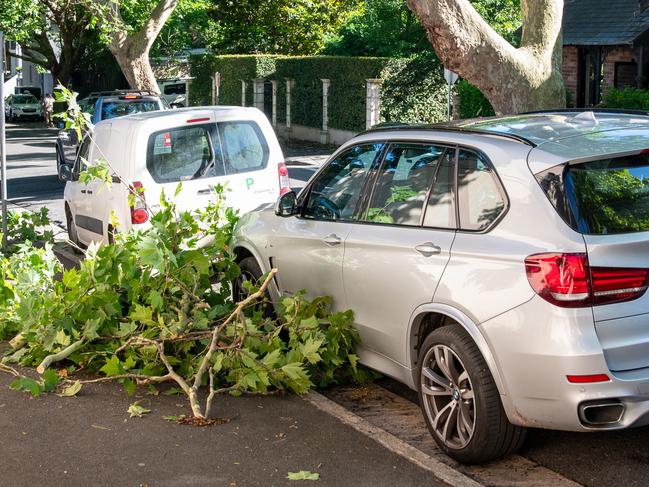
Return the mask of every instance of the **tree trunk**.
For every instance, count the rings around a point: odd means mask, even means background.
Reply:
[[[110,49],[128,82],[130,87],[134,89],[159,93],[159,89],[149,59],[149,48],[145,46],[137,46],[132,43],[127,47],[125,46],[120,49],[113,49],[112,44]]]
[[[561,73],[562,53],[561,28],[563,9],[563,0],[521,0],[523,23],[523,34],[520,48],[515,48],[493,30],[467,0],[408,0],[408,5],[415,13],[426,30],[430,41],[443,64],[480,89],[491,103],[497,114],[508,114],[541,109],[565,107],[565,90]]]
[[[149,18],[139,30],[129,35],[124,28],[124,23],[119,12],[119,2],[111,2],[109,21],[115,26],[121,26],[121,29],[114,33],[109,47],[131,88],[134,89],[159,93],[159,89],[150,63],[149,54],[151,48],[162,28],[177,6],[179,0],[159,0],[157,4],[151,13]]]

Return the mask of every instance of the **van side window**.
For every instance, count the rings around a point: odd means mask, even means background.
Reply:
[[[214,163],[214,156],[211,144],[209,130],[204,126],[193,126],[176,128],[158,132],[151,135],[149,139],[147,154],[147,169],[157,183],[168,183],[194,179],[202,177]]]
[[[73,173],[77,175],[86,169],[90,150],[91,136],[86,136],[83,140],[80,146],[75,163],[74,169]]]
[[[262,169],[266,166],[269,155],[269,149],[265,139],[258,125],[251,121],[217,122],[217,139],[215,143],[217,155],[216,174],[230,174]],[[218,169],[220,164],[223,169]]]
[[[458,182],[460,225],[462,230],[477,231],[484,230],[500,217],[504,210],[506,204],[504,194],[493,169],[487,160],[481,155],[476,152],[460,149],[458,159]]]

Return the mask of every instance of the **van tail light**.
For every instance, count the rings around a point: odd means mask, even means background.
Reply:
[[[280,195],[286,194],[291,191],[289,174],[286,166],[284,162],[278,163],[278,172],[280,191]]]
[[[140,196],[135,196],[134,204],[130,208],[131,216],[131,220],[132,224],[142,224],[148,221],[149,217],[148,211],[146,207],[143,186],[141,182],[134,182],[130,187],[131,191]]]
[[[535,292],[547,301],[561,307],[583,307],[621,302],[636,299],[643,295],[647,288],[647,278],[649,274],[648,269],[624,268],[590,267],[586,253],[548,253],[532,255],[526,258],[525,263],[527,278]]]

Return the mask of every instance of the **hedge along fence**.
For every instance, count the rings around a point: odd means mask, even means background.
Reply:
[[[253,79],[263,79],[276,82],[277,92],[276,114],[278,124],[286,124],[286,78],[294,81],[291,93],[291,124],[318,128],[322,127],[322,79],[330,79],[328,98],[328,124],[331,128],[354,131],[364,130],[366,115],[366,79],[381,78],[381,119],[387,122],[420,123],[432,123],[445,121],[447,116],[447,87],[443,75],[443,67],[433,53],[423,53],[415,57],[406,59],[382,58],[367,58],[332,56],[305,56],[237,55],[218,56],[210,54],[190,57],[190,67],[193,80],[190,95],[192,105],[211,105],[212,77],[216,71],[221,72],[220,105],[241,105],[241,79],[247,80],[246,105],[253,105]],[[480,92],[467,89],[470,103],[464,106],[464,116],[477,116],[468,112],[483,110]]]

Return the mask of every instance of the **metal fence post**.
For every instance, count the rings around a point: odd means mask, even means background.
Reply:
[[[6,151],[5,128],[5,117],[4,86],[5,60],[4,37],[4,33],[0,30],[0,169],[1,189],[0,193],[1,199],[2,229],[2,249],[6,249],[7,239],[7,192],[6,169]]]

